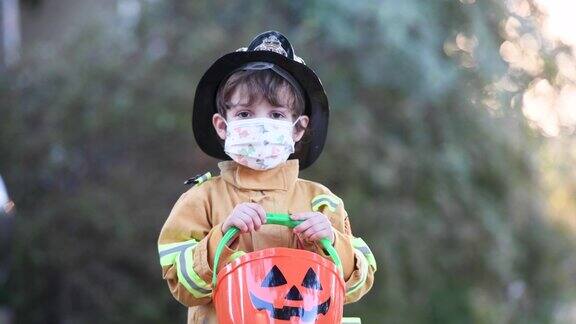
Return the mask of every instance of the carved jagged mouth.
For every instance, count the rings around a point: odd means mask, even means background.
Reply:
[[[318,314],[322,314],[324,315],[328,312],[330,305],[331,298],[330,297],[324,302],[316,306],[309,310],[306,310],[302,307],[284,306],[281,308],[275,308],[272,303],[267,302],[255,296],[254,294],[250,293],[252,303],[257,310],[265,310],[269,311],[271,317],[275,319],[284,320],[289,320],[293,316],[299,317],[302,321],[306,322],[310,322],[315,320]]]

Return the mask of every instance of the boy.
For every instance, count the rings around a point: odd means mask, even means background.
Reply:
[[[188,323],[216,323],[216,318],[211,299],[212,292],[211,281],[215,248],[225,232],[232,226],[238,227],[241,233],[223,252],[217,271],[243,251],[248,252],[271,247],[287,247],[305,249],[326,256],[317,242],[323,238],[329,239],[342,259],[346,289],[346,302],[356,301],[371,288],[376,265],[370,250],[362,240],[352,235],[347,214],[341,200],[320,184],[298,178],[298,171],[312,164],[320,154],[326,137],[328,118],[328,104],[322,85],[314,72],[305,65],[303,60],[295,55],[292,46],[283,35],[275,31],[268,31],[257,36],[247,47],[221,57],[205,73],[197,87],[192,121],[195,138],[204,152],[214,157],[227,160],[219,163],[220,176],[211,178],[209,173],[192,180],[196,184],[178,199],[162,229],[158,243],[163,276],[175,298],[189,308]],[[293,230],[275,225],[262,226],[266,221],[266,213],[289,213],[292,219],[304,221]]]

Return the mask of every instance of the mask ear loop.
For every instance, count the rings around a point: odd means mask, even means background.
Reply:
[[[292,132],[295,133],[299,130],[295,128],[295,126],[298,122],[299,124],[300,119],[302,116],[301,114],[296,120],[296,122],[295,120],[293,124],[292,122]]]
[[[297,120],[293,122],[295,123],[292,123],[292,127],[293,127],[299,122],[301,117],[302,117],[302,115],[300,116],[296,119]]]

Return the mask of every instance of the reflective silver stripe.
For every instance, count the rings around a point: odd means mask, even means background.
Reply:
[[[358,251],[362,252],[362,253],[365,257],[367,260],[369,265],[375,270],[377,269],[377,266],[375,258],[373,254],[368,246],[364,241],[363,239],[359,238],[353,238],[352,243],[353,247]]]
[[[196,242],[189,242],[191,243],[183,244],[184,245],[174,247],[167,250],[161,251],[159,254],[160,257],[163,257],[169,254],[176,252],[181,252],[187,248],[193,246],[194,246],[198,243]]]
[[[368,246],[358,246],[360,247],[356,247],[354,248],[360,251],[364,254],[366,255],[367,254],[372,254],[372,253]]]
[[[205,294],[209,294],[213,291],[207,290],[203,288],[198,286],[192,279],[188,273],[186,265],[185,252],[184,254],[184,250],[179,256],[179,266],[182,274],[187,283],[195,290],[201,293]]]
[[[311,203],[315,206],[321,203],[324,203],[333,207],[334,208],[338,206],[338,204],[331,200],[327,198],[323,198],[316,200]]]

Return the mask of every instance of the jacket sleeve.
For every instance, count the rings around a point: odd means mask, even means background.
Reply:
[[[158,241],[158,250],[163,277],[166,281],[173,296],[181,303],[187,306],[193,306],[210,303],[212,295],[212,288],[211,283],[213,250],[222,237],[221,224],[212,224],[210,206],[206,188],[209,184],[204,184],[192,188],[180,196],[171,211],[160,233]],[[221,258],[226,261],[234,251],[226,247]]]
[[[340,257],[342,262],[346,287],[345,303],[351,303],[358,300],[372,288],[374,277],[377,266],[373,255],[367,244],[360,237],[355,237],[352,233],[349,219],[342,200],[325,188],[325,193],[317,196],[312,199],[312,209],[315,211],[320,211],[327,215],[331,221],[335,234],[334,246]],[[322,255],[327,256],[320,248]]]

